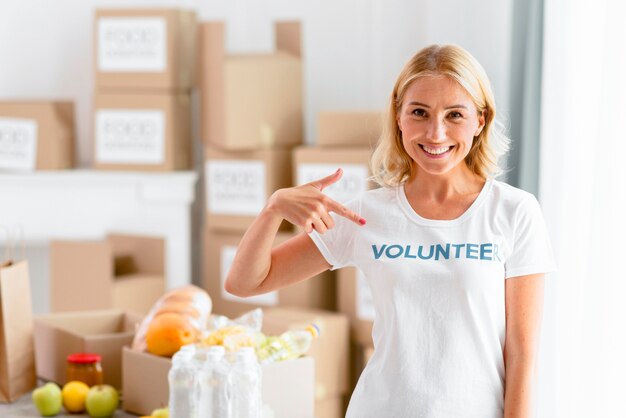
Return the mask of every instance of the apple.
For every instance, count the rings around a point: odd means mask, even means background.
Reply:
[[[156,409],[151,412],[151,416],[154,418],[169,418],[169,410],[166,406],[166,408],[162,408]]]
[[[41,416],[56,416],[61,411],[62,401],[61,389],[56,383],[50,382],[34,390],[32,394],[32,399]]]
[[[90,388],[85,401],[86,410],[89,415],[94,418],[102,418],[111,417],[115,412],[119,403],[119,395],[115,388],[106,384],[96,385]]]

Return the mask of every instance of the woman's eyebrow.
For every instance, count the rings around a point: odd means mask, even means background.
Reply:
[[[451,106],[445,107],[445,110],[457,108],[467,109],[468,108],[464,105],[460,104],[456,104]],[[413,105],[420,106],[427,108],[430,108],[430,106],[426,104],[419,102],[415,101],[411,101],[410,103],[409,101],[409,105]]]

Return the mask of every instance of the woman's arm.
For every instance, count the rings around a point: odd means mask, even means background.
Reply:
[[[245,233],[238,246],[237,251],[224,285],[225,290],[238,296],[247,297],[272,291],[289,285],[316,275],[326,270],[330,267],[313,242],[306,234],[301,234],[272,249],[273,243],[281,222],[285,219],[308,233],[314,229],[320,233],[324,233],[335,225],[329,212],[334,212],[351,220],[358,224],[362,224],[358,215],[323,194],[322,190],[340,179],[343,171],[339,171],[325,178],[301,186],[278,190],[270,198],[266,206]]]
[[[541,323],[543,299],[544,273],[506,279],[505,286],[506,321],[506,335],[504,351],[505,373],[505,385],[504,418],[530,418],[532,414],[532,390],[535,362]]]

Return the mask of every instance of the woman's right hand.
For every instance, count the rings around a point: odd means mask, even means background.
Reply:
[[[343,176],[343,171],[339,168],[335,173],[321,179],[296,187],[280,189],[273,193],[268,202],[266,209],[309,233],[315,230],[321,234],[334,227],[334,222],[329,213],[333,212],[350,220],[361,226],[367,222],[360,216],[341,204],[322,193],[323,189],[337,182]]]

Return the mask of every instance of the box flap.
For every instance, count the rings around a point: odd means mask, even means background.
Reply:
[[[111,293],[111,279],[113,272],[113,266],[111,256],[111,249],[109,243],[100,241],[52,241],[50,247],[51,311],[56,312],[78,311],[93,309],[105,309],[110,307]]]
[[[296,21],[285,21],[283,22],[276,22],[275,25],[276,49],[285,52],[301,58],[301,32],[300,23]]]
[[[141,415],[146,415],[150,414],[152,410],[167,406],[169,401],[169,388],[167,378],[172,361],[168,358],[156,356],[146,353],[134,351],[124,346],[122,354],[122,375],[123,385],[125,389],[123,406],[124,410],[130,412]]]
[[[162,296],[165,291],[165,281],[163,277],[158,275],[134,274],[117,277],[113,284],[113,297],[112,304],[114,308],[142,315],[147,314],[157,300]]]
[[[138,273],[157,275],[165,276],[165,242],[164,238],[143,236],[119,234],[108,234],[107,239],[112,247],[113,255],[115,262],[115,276]]]

